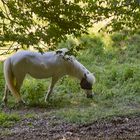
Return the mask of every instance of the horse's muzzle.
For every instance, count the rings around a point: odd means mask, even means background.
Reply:
[[[92,90],[85,90],[85,91],[87,98],[92,98],[93,96]]]

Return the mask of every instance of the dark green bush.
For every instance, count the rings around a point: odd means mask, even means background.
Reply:
[[[121,32],[118,32],[113,34],[112,33],[111,37],[114,43],[119,43],[120,41],[124,41],[126,39],[127,35],[126,34]]]
[[[44,104],[45,90],[45,85],[44,83],[40,81],[38,82],[37,80],[33,80],[32,77],[30,80],[30,77],[28,81],[25,81],[27,82],[23,85],[25,86],[22,88],[22,97],[24,94],[24,98],[25,98],[27,103],[31,106],[37,106],[42,105],[43,102]]]
[[[84,35],[86,36],[82,36],[80,39],[80,43],[84,48],[88,48],[90,50],[89,54],[96,55],[102,55],[104,51],[104,44],[101,38],[101,37],[93,35]]]
[[[3,127],[9,127],[16,123],[16,122],[20,120],[20,119],[19,115],[15,114],[12,114],[0,113],[0,126]]]

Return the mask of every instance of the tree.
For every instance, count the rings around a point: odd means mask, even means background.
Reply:
[[[0,14],[0,31],[2,35],[1,35],[0,39],[1,43],[1,47],[8,42],[12,43],[15,42],[21,46],[18,47],[24,47],[28,48],[29,46],[33,46],[40,50],[41,52],[41,48],[38,45],[42,44],[47,47],[52,48],[54,48],[56,44],[62,40],[66,39],[67,35],[71,35],[78,36],[83,33],[87,33],[87,28],[91,26],[90,23],[90,17],[87,8],[89,7],[83,3],[82,7],[79,2],[85,1],[83,0],[78,0],[74,2],[69,1],[65,0],[50,0],[46,1],[42,0],[9,0],[7,1],[1,0],[1,5],[2,3]]]
[[[102,21],[106,19],[110,19],[107,25],[106,24],[107,31],[115,32],[116,31],[120,31],[124,29],[125,29],[132,33],[133,31],[133,33],[139,30],[140,28],[140,0],[99,0],[95,3],[90,5],[90,11],[93,15],[94,22]]]
[[[32,46],[40,51],[44,48],[55,49],[57,43],[62,40],[66,40],[68,35],[79,36],[84,33],[87,33],[89,27],[92,27],[93,24],[106,19],[110,19],[110,23],[106,26],[108,31],[116,31],[124,29],[130,30],[134,32],[138,30],[140,27],[139,21],[140,17],[140,0],[0,0],[0,48],[8,44],[9,44],[9,48],[14,47],[16,50],[20,48],[27,48]]]

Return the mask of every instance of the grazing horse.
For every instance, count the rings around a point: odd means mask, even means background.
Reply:
[[[54,51],[44,53],[40,53],[28,51],[20,51],[15,54],[4,61],[4,75],[6,83],[5,86],[5,90],[3,98],[3,101],[6,105],[7,101],[7,97],[8,91],[9,89],[13,95],[16,99],[16,102],[19,103],[19,102],[24,103],[19,93],[21,87],[26,74],[28,74],[33,77],[37,79],[40,79],[47,78],[51,77],[52,79],[49,89],[45,97],[45,101],[46,101],[50,98],[49,97],[53,90],[54,86],[59,79],[65,75],[69,75],[78,78],[80,81],[80,85],[82,89],[84,89],[88,98],[92,98],[92,86],[95,81],[95,78],[92,73],[91,73],[80,63],[76,60],[73,56],[67,55],[68,49],[65,48]]]

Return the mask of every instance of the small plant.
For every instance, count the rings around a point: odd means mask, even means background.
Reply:
[[[20,119],[19,115],[15,114],[12,114],[0,113],[0,126],[3,127],[9,127],[13,125],[20,120]]]
[[[42,104],[42,102],[44,102],[45,86],[43,82],[37,82],[37,80],[34,80],[30,77],[28,81],[26,81],[25,85],[24,83],[24,88],[22,90],[22,94],[25,96],[23,97],[27,99],[26,100],[30,106],[37,106]],[[32,86],[30,86],[30,82],[32,81]]]

